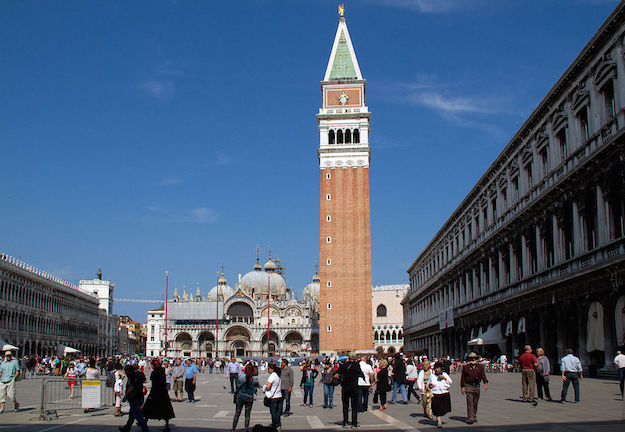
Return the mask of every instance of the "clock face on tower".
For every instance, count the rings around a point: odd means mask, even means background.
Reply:
[[[338,97],[338,101],[341,105],[345,105],[348,103],[349,99],[349,97],[344,93],[346,92],[342,92],[340,96]]]

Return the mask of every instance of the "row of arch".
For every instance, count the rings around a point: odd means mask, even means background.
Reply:
[[[18,354],[21,356],[28,356],[32,355],[43,356],[53,356],[58,354],[58,348],[59,342],[49,341],[26,340],[14,339],[10,339],[6,342],[18,347]],[[72,348],[80,350],[81,354],[89,356],[98,354],[96,348],[96,344],[79,343],[71,344]]]
[[[385,333],[382,329],[381,331],[376,330],[374,333],[374,341],[377,343],[395,343],[403,341],[403,333],[401,329],[399,330],[387,330]]]
[[[25,312],[8,311],[4,310],[0,312],[0,328],[17,331],[24,331],[32,333],[87,339],[93,337],[97,334],[97,324],[93,323],[89,325],[72,320],[72,321],[63,322],[49,318],[41,318]]]
[[[328,133],[328,143],[331,144],[356,143],[360,143],[360,133],[358,128],[351,129],[347,128],[348,129],[330,129]]]

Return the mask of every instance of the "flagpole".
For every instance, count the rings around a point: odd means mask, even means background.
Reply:
[[[218,331],[219,333],[219,290],[220,292],[219,285],[219,272],[217,272],[217,289],[216,310],[216,324],[215,345],[215,359],[219,358],[218,346],[219,336]]]
[[[167,337],[168,330],[167,326],[168,320],[168,270],[166,270],[166,283],[165,304],[165,330],[164,343],[164,347],[165,357],[167,357],[168,346]]]

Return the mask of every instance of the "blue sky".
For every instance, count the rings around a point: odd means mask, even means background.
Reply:
[[[170,285],[194,290],[198,281],[204,295],[213,284],[222,262],[229,282],[253,268],[257,243],[265,261],[268,247],[287,265],[287,283],[299,294],[312,277],[318,258],[318,134],[315,116],[321,102],[319,81],[323,78],[337,24],[336,1],[202,1],[0,2],[0,144],[2,165],[0,250],[71,281],[93,277],[99,265],[116,286],[117,298],[163,298],[165,269],[170,270]],[[613,0],[500,1],[496,0],[365,0],[345,2],[346,18],[363,75],[367,80],[367,103],[372,113],[371,209],[373,281],[376,285],[407,281],[406,269],[617,5]],[[151,305],[117,303],[114,311],[142,321]]]

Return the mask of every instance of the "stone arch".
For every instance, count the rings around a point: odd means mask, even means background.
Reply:
[[[176,335],[175,340],[175,350],[182,356],[187,356],[187,357],[192,355],[193,342],[192,338],[190,334],[185,332],[181,332]]]
[[[277,354],[280,347],[278,335],[273,331],[269,331],[269,341],[267,332],[263,332],[263,337],[262,335],[261,341],[262,351],[271,355]]]
[[[374,341],[379,341],[379,334],[377,330],[374,333]]]
[[[344,142],[344,137],[342,129],[338,129],[336,133],[336,143],[339,144],[343,144]]]
[[[236,301],[228,306],[227,310],[227,314],[233,322],[241,322],[252,323],[254,319],[254,311],[252,307],[247,302],[241,301]]]
[[[289,351],[290,355],[297,356],[302,349],[304,340],[303,336],[299,332],[295,331],[291,331],[285,335],[284,340],[284,349]]]
[[[335,134],[334,130],[329,130],[328,137],[328,143],[330,144],[334,144],[335,142]]]
[[[360,143],[360,137],[359,130],[357,127],[353,132],[353,143]]]
[[[198,352],[200,357],[212,357],[213,352],[215,349],[215,338],[213,332],[206,331],[199,334],[197,339],[198,345]]]

